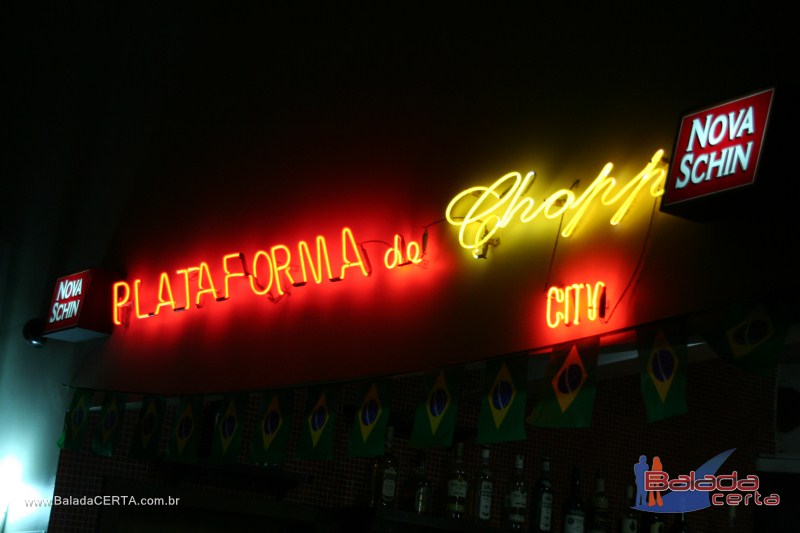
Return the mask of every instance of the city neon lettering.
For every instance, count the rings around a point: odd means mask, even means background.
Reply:
[[[474,250],[495,239],[498,231],[516,220],[524,224],[531,222],[541,214],[544,218],[551,219],[566,215],[570,215],[561,232],[562,237],[570,237],[590,206],[598,202],[606,206],[618,206],[610,220],[611,225],[619,224],[643,189],[649,186],[649,193],[655,199],[663,194],[666,175],[666,165],[663,160],[663,150],[657,150],[644,168],[624,186],[616,190],[617,179],[610,175],[613,163],[606,164],[590,186],[578,197],[571,189],[561,189],[552,194],[536,207],[534,199],[525,195],[536,179],[536,172],[529,172],[524,177],[518,172],[507,173],[489,186],[475,186],[462,191],[451,200],[446,209],[446,221],[459,228],[459,242],[465,249]]]
[[[593,284],[588,283],[572,284],[562,288],[555,286],[549,288],[547,294],[547,310],[546,315],[547,325],[551,328],[555,328],[561,325],[567,326],[578,325],[582,316],[591,321],[596,321],[598,317],[604,317],[606,296],[606,286],[604,282],[599,281]]]

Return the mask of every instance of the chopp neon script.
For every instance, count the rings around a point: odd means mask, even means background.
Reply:
[[[334,263],[339,268],[335,275],[325,237],[318,234],[312,246],[306,241],[297,242],[295,256],[286,244],[275,244],[267,250],[258,250],[248,259],[242,251],[221,256],[219,264],[223,274],[212,275],[212,269],[206,261],[179,269],[172,273],[162,272],[155,283],[144,285],[141,279],[134,279],[132,285],[126,281],[118,281],[113,284],[112,295],[113,325],[122,325],[131,307],[135,318],[142,319],[156,316],[164,310],[181,311],[189,309],[193,305],[200,309],[208,299],[219,302],[231,297],[230,283],[237,278],[245,278],[255,296],[265,296],[273,302],[277,301],[293,287],[301,287],[312,281],[318,285],[325,280],[336,282],[344,280],[349,269],[354,269],[366,278],[372,274],[372,266],[363,245],[358,244],[351,229],[346,227],[341,230],[341,259]],[[400,266],[420,263],[422,259],[422,248],[415,240],[407,242],[397,234],[384,256],[385,267],[390,270]]]
[[[611,225],[616,225],[623,219],[642,190],[649,185],[649,193],[654,198],[663,195],[666,176],[666,164],[662,161],[664,150],[657,150],[644,168],[624,186],[615,191],[616,179],[610,176],[614,164],[607,163],[589,187],[578,197],[571,189],[561,189],[552,194],[536,207],[533,198],[524,196],[535,181],[536,173],[531,171],[523,177],[519,172],[511,172],[496,180],[492,185],[471,187],[461,192],[452,199],[446,209],[446,220],[451,224],[459,227],[459,241],[462,247],[471,250],[481,247],[495,237],[496,233],[513,222],[517,218],[522,223],[532,222],[540,214],[549,220],[565,214],[571,214],[561,232],[562,237],[570,237],[589,207],[597,201],[607,206],[618,206],[610,220]]]
[[[651,466],[647,464],[647,458],[643,455],[634,466],[638,491],[634,509],[658,513],[679,513],[695,511],[715,505],[720,506],[756,505],[775,506],[780,504],[780,496],[776,494],[762,495],[760,491],[760,481],[757,475],[750,474],[742,476],[736,471],[726,474],[716,474],[719,467],[736,449],[732,449],[721,453],[694,470],[671,478],[658,456],[653,457]]]

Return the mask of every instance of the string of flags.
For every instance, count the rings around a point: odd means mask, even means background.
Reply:
[[[544,378],[538,381],[531,412],[526,416],[529,355],[514,355],[485,362],[476,443],[487,444],[527,439],[526,427],[590,427],[595,398],[599,337],[554,346],[548,357]],[[224,395],[219,401],[213,426],[210,458],[218,462],[236,462],[243,446],[249,446],[249,459],[258,464],[278,464],[287,461],[290,430],[299,423],[299,436],[293,458],[303,460],[327,460],[333,458],[337,398],[342,384],[308,387],[304,413],[296,417],[293,389],[256,391],[260,401],[254,408],[247,392]],[[707,343],[721,359],[747,372],[766,376],[776,368],[789,326],[786,306],[762,301],[735,304],[702,334]],[[681,319],[673,319],[637,327],[636,340],[642,397],[649,423],[687,413],[686,394],[688,367],[686,325]],[[206,397],[201,394],[180,395],[173,422],[166,425],[167,399],[161,395],[143,395],[128,453],[131,458],[157,459],[163,432],[167,430],[166,460],[196,463],[200,444],[200,423]],[[409,446],[415,448],[452,446],[459,406],[463,368],[441,368],[421,376]],[[382,456],[391,408],[392,377],[362,383],[348,439],[349,457]],[[120,432],[126,413],[126,394],[105,392],[91,441],[91,450],[99,456],[113,456],[118,450]],[[84,449],[95,390],[78,387],[73,395],[58,446],[68,450]],[[243,442],[243,428],[248,409],[255,409],[255,426],[248,444]]]

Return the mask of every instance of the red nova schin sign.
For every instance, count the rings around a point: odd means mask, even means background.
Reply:
[[[686,115],[681,120],[661,208],[751,184],[755,178],[774,90],[770,89]]]

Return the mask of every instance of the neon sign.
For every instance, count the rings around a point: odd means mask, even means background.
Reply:
[[[594,321],[605,316],[606,298],[606,286],[604,282],[599,281],[593,284],[587,283],[573,284],[563,287],[551,286],[547,293],[547,311],[546,315],[547,325],[551,328],[555,328],[561,325],[568,326],[580,324],[581,316],[590,321]]]
[[[754,183],[766,130],[774,91],[770,89],[685,115],[681,121],[676,141],[672,167],[669,172],[662,208],[685,202]]]
[[[644,168],[624,186],[615,192],[616,179],[610,176],[613,164],[607,163],[589,187],[578,198],[571,189],[561,189],[552,194],[536,207],[533,199],[524,195],[536,179],[536,172],[530,172],[523,178],[519,172],[508,173],[489,186],[475,186],[462,191],[451,200],[446,210],[446,220],[451,224],[459,227],[459,241],[462,247],[473,251],[489,243],[499,230],[509,225],[517,217],[522,224],[530,222],[540,215],[550,219],[569,213],[571,214],[560,234],[564,237],[570,237],[589,207],[598,200],[605,206],[619,205],[609,221],[614,226],[622,220],[641,191],[649,185],[649,194],[655,198],[663,195],[666,176],[665,164],[662,160],[664,150],[658,150]],[[465,210],[467,214],[462,217],[454,214]]]
[[[131,308],[135,318],[142,319],[158,316],[163,310],[184,311],[192,307],[201,308],[208,301],[222,302],[229,299],[231,280],[246,278],[254,295],[267,297],[275,303],[293,287],[303,287],[311,281],[319,285],[325,280],[332,282],[343,281],[350,268],[364,277],[372,276],[372,266],[363,245],[358,244],[351,229],[345,226],[341,231],[341,258],[339,270],[334,274],[326,239],[319,234],[315,239],[313,249],[306,240],[297,243],[295,256],[286,244],[274,244],[269,250],[261,249],[254,253],[250,262],[242,252],[225,254],[221,258],[222,281],[215,279],[207,262],[178,269],[173,274],[160,272],[155,292],[150,291],[148,301],[156,301],[153,307],[144,310],[142,280],[136,278],[131,285],[126,281],[117,281],[112,286],[113,323],[118,326],[124,324]],[[423,254],[419,243],[412,241],[406,243],[402,236],[395,234],[393,244],[385,243],[389,248],[384,257],[384,265],[389,270],[402,266],[421,263]]]

